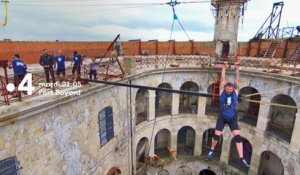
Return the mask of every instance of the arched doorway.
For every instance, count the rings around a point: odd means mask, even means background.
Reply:
[[[136,125],[137,125],[143,122],[143,121],[147,121],[148,119],[149,100],[149,95],[148,90],[144,89],[139,89],[136,95],[135,101],[135,105],[136,121]]]
[[[195,137],[195,131],[192,127],[188,126],[184,126],[186,127],[182,127],[178,132],[177,139],[177,154],[180,155],[194,155]]]
[[[206,156],[211,148],[211,143],[214,136],[215,129],[208,129],[203,133],[202,148],[202,156]],[[220,157],[222,149],[222,145],[223,137],[221,136],[218,141],[218,143],[215,148],[213,156],[213,159],[220,160]]]
[[[267,131],[268,132],[275,135],[280,138],[288,142],[290,142],[293,130],[295,120],[297,111],[297,109],[288,108],[284,107],[274,106],[271,105],[269,113],[269,120],[268,124]],[[271,103],[283,104],[285,105],[296,106],[296,104],[294,100],[289,96],[287,95],[282,94],[275,96],[271,101]]]
[[[149,142],[148,138],[144,137],[141,139],[140,140],[137,145],[136,152],[136,156],[137,168],[136,168],[137,170],[143,166],[145,162],[145,156],[148,155],[149,151]]]
[[[220,109],[220,104],[218,99],[217,98],[215,99],[211,98],[207,98],[205,112],[206,115],[215,116],[217,117],[219,115]],[[213,93],[218,95],[219,93],[219,84],[213,84],[215,83],[211,84],[208,88],[207,91],[209,94],[213,94]]]
[[[170,131],[166,129],[162,129],[156,134],[155,139],[155,148],[154,153],[160,157],[165,157],[169,156],[169,151],[168,147],[170,147],[171,139],[171,135]]]
[[[198,105],[198,98],[200,97],[186,94],[180,94],[179,109],[179,113],[190,113],[195,114],[197,113]],[[195,92],[199,92],[199,88],[197,84],[191,81],[187,81],[189,82],[185,82],[181,87],[180,90],[191,91]]]
[[[239,158],[238,152],[236,148],[236,142],[232,137],[230,148],[229,161],[229,165],[232,166],[245,173],[247,173],[249,168],[245,167],[246,166],[241,166],[241,164]],[[243,158],[250,164],[252,153],[252,146],[250,142],[246,139],[242,137],[241,136],[243,147]]]
[[[108,172],[107,175],[121,175],[121,173],[120,169],[119,169],[115,167],[111,168]]]
[[[258,173],[258,175],[283,175],[284,173],[284,167],[281,160],[277,155],[270,151],[265,151],[261,154],[260,159]]]
[[[159,103],[155,105],[158,106],[157,113],[157,117],[163,116],[166,115],[171,115],[172,103],[172,93],[168,92],[156,91],[156,103]],[[167,83],[163,83],[158,86],[160,88],[165,88],[172,89],[171,85],[170,85]]]
[[[207,169],[203,169],[205,170],[201,170],[199,173],[199,175],[216,175],[216,173],[211,170]]]
[[[243,101],[238,104],[238,116],[239,120],[244,122],[253,126],[256,126],[259,112],[260,105],[259,103]],[[250,100],[259,101],[261,100],[261,97],[256,89],[251,87],[245,87],[241,89],[240,88],[239,94],[242,95],[247,95],[254,94],[249,97]],[[256,94],[258,95],[253,95]]]

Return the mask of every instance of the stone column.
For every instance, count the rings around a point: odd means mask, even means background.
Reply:
[[[208,98],[204,97],[199,96],[198,101],[198,106],[197,117],[205,117],[206,103],[207,99]]]
[[[223,132],[222,136],[223,135],[222,151],[221,153],[220,162],[223,162],[227,164],[228,166],[229,156],[230,151],[231,139],[231,132],[229,128],[224,128]]]
[[[265,131],[267,127],[268,121],[268,117],[270,108],[270,104],[268,104],[272,101],[271,100],[265,97],[262,97],[261,99],[261,103],[260,105],[258,117],[257,124],[256,128],[261,131],[264,132],[265,132]]]
[[[149,138],[149,156],[153,156],[154,155],[155,143],[155,138],[156,132],[153,133],[152,141],[152,143]],[[150,143],[150,141],[151,142],[151,146]],[[152,124],[151,127],[153,126]]]
[[[148,120],[151,121],[155,119],[155,101],[156,95],[155,91],[149,90],[149,103],[148,116],[149,116]]]
[[[199,134],[196,134],[195,139],[194,154],[194,156],[200,156],[202,151],[202,143],[203,135]]]
[[[295,119],[293,131],[291,139],[290,146],[291,150],[295,152],[299,152],[300,148],[300,141],[299,137],[300,129],[300,109],[296,115],[296,118]]]
[[[180,94],[177,94],[173,93],[172,98],[172,113],[171,111],[172,117],[174,115],[178,115],[179,113],[179,104]]]
[[[251,174],[255,175],[253,174],[258,174],[258,170],[260,162],[260,160],[261,152],[259,151],[253,151],[252,153],[250,166],[248,174],[253,175]],[[257,145],[253,144],[252,150],[259,150],[259,145],[255,146]]]
[[[176,149],[177,151],[177,133],[176,132],[172,132],[171,135],[171,141],[170,146],[172,149]]]

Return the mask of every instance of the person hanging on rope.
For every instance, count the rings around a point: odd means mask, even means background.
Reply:
[[[242,139],[240,135],[240,132],[237,121],[237,107],[238,103],[239,81],[239,67],[237,63],[235,63],[235,79],[234,84],[230,82],[226,82],[225,75],[225,70],[228,62],[224,62],[224,64],[222,68],[220,85],[219,89],[220,95],[219,99],[220,105],[220,112],[219,116],[217,120],[215,132],[213,139],[212,137],[212,142],[211,149],[208,154],[206,158],[211,159],[215,148],[221,135],[224,128],[225,124],[228,124],[234,137],[233,138],[236,143],[236,147],[239,155],[240,161],[241,164],[246,167],[249,167],[249,165],[245,159],[243,157],[243,150]]]

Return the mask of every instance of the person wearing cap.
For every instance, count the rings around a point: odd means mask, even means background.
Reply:
[[[209,152],[207,156],[208,159],[211,159],[213,155],[216,146],[224,128],[225,124],[228,124],[233,135],[233,138],[236,143],[236,147],[239,155],[241,165],[247,167],[249,167],[249,165],[245,159],[243,157],[243,148],[242,139],[240,135],[240,132],[237,121],[237,107],[238,103],[239,83],[239,67],[237,63],[235,63],[235,77],[234,84],[230,82],[227,82],[225,78],[225,71],[227,64],[227,62],[225,62],[222,68],[220,84],[219,90],[220,94],[219,100],[220,104],[220,113],[217,120],[216,125],[214,136],[212,140],[211,150]]]
[[[50,54],[49,55],[47,49],[43,49],[43,53],[40,57],[39,63],[44,69],[46,77],[46,82],[48,83],[50,82],[49,75],[50,74],[52,78],[52,82],[55,83],[54,71],[53,67],[54,63],[53,55],[52,57]]]

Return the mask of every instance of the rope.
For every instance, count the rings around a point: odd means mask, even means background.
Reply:
[[[261,92],[250,94],[243,96],[246,98],[253,96],[259,95],[272,92],[275,91],[276,91],[289,88],[298,87],[300,86],[300,83],[299,85],[295,85],[289,86],[282,88],[275,89]]]
[[[174,25],[176,19],[178,20],[177,16],[176,16],[174,7],[176,4],[174,6],[170,5],[172,6],[173,14],[173,18],[172,25],[171,29],[169,42],[167,55],[165,61],[164,69],[163,73],[162,82],[163,84],[164,80],[166,69],[167,61],[169,54],[171,42],[172,37],[173,33]],[[156,96],[155,99],[155,116],[152,129],[151,135],[149,143],[149,148],[151,148],[152,140],[153,140],[154,130],[156,123],[156,118],[158,113],[159,101],[160,100],[159,97]],[[148,161],[146,161],[146,165],[144,170],[144,174],[146,174],[148,165]],[[172,3],[172,2],[173,1],[169,2]],[[158,95],[158,93],[155,94]],[[148,154],[149,156],[149,153]]]
[[[5,26],[6,26],[8,19],[8,2],[10,1],[5,0],[1,0],[1,2],[4,2],[4,6],[5,12],[4,22],[2,23],[0,23],[0,25],[4,27]]]
[[[186,31],[184,27],[178,18],[177,19],[177,20],[180,26],[191,43],[191,38],[190,37]],[[213,80],[213,82],[216,82],[216,80],[212,74],[209,70],[208,68],[208,73],[209,73]],[[200,57],[200,59],[202,62],[203,64],[204,62],[203,66],[204,65],[206,64],[205,63],[203,59]],[[195,45],[193,45],[193,47],[199,54],[197,47],[196,49]],[[206,66],[205,68],[207,68]]]
[[[268,105],[282,107],[296,109],[300,109],[300,106],[297,106],[285,105],[277,103],[274,103],[270,102],[272,103],[258,101],[254,100],[246,99],[244,101],[256,103],[263,104],[270,104]]]

